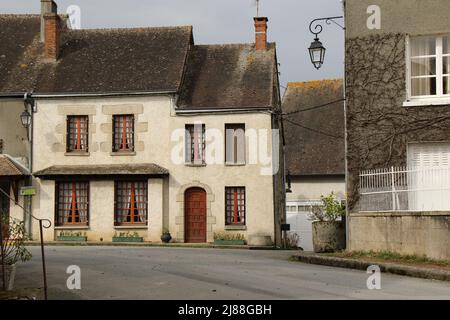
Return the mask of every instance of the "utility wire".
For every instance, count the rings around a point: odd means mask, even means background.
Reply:
[[[324,132],[325,131],[319,131],[321,130],[314,129],[304,126],[300,124],[287,119],[284,119],[284,121],[288,122],[294,125],[310,131],[324,135],[333,138],[338,139],[340,140],[345,138],[343,136],[339,136]]]
[[[283,114],[283,116],[286,116],[299,113],[304,112],[321,108],[331,105],[336,103],[345,101],[345,99],[340,99],[335,101],[334,101],[321,105],[315,106],[300,110]]]

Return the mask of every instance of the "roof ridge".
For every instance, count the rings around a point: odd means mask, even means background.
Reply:
[[[91,33],[97,32],[101,33],[114,32],[134,32],[150,30],[157,30],[166,29],[164,30],[172,29],[176,30],[177,29],[183,29],[192,30],[194,26],[188,25],[184,25],[182,26],[165,26],[147,27],[143,27],[121,28],[100,28],[78,29],[68,29],[69,32],[75,32],[73,33],[80,32],[84,32]]]

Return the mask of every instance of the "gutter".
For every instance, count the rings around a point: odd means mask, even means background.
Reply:
[[[247,107],[243,108],[213,108],[191,109],[175,109],[175,113],[178,115],[186,115],[209,114],[215,114],[219,113],[224,114],[230,113],[234,114],[239,113],[247,113],[264,112],[273,113],[272,107]]]
[[[178,92],[171,90],[165,91],[141,92],[123,92],[101,93],[31,93],[33,94],[27,93],[29,97],[36,98],[56,98],[77,97],[105,97],[128,96],[133,96],[156,95],[160,95],[175,94]],[[0,98],[23,98],[25,93],[0,93]]]

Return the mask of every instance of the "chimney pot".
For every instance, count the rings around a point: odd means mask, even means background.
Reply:
[[[266,50],[267,48],[267,26],[268,18],[266,17],[256,17],[254,18],[255,26],[255,40],[256,50]]]

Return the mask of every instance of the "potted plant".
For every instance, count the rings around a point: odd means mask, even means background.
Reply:
[[[172,239],[171,235],[168,229],[165,228],[163,231],[163,232],[161,236],[161,241],[164,243],[169,243]]]
[[[322,205],[313,206],[312,211],[309,218],[315,222],[312,223],[313,231],[313,243],[314,253],[334,252],[344,250],[346,245],[345,230],[345,222],[343,219],[345,216],[345,206],[337,200],[334,193],[329,194],[331,195],[321,197]]]
[[[9,219],[6,215],[1,215],[2,222],[2,226],[8,226],[7,237],[3,237],[3,246],[2,250],[3,254],[3,262],[4,266],[0,266],[0,284],[3,280],[3,268],[5,271],[5,281],[6,279],[5,287],[7,291],[11,291],[13,289],[16,270],[16,263],[29,261],[32,257],[30,252],[25,247],[26,235],[24,222],[13,219]],[[5,231],[4,227],[2,231]],[[0,291],[2,288],[0,285]]]
[[[113,242],[143,242],[143,237],[140,237],[138,233],[136,232],[131,233],[129,232],[123,232],[118,234],[116,233],[115,233],[112,239]]]
[[[238,233],[238,234],[218,233],[214,233],[214,244],[219,245],[245,245],[245,239],[243,235]]]
[[[83,232],[64,231],[61,231],[57,237],[57,240],[60,241],[72,241],[83,242],[87,241],[87,239],[86,232],[82,233]]]

